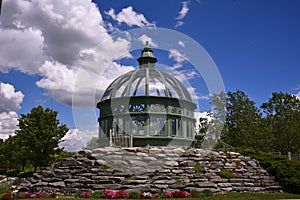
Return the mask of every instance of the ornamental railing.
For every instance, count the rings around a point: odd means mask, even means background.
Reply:
[[[117,132],[112,129],[110,129],[109,145],[112,147],[133,147],[133,139],[132,135],[128,134],[124,132]]]

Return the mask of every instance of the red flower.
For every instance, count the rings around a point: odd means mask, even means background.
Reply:
[[[3,195],[2,198],[3,200],[12,199],[12,195],[9,193],[7,193]]]

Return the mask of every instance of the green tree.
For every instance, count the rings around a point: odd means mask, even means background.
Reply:
[[[214,116],[217,116],[214,123],[224,124],[222,131],[220,131],[221,128],[219,127],[219,132],[221,132],[221,137],[222,141],[232,146],[237,147],[243,147],[248,148],[259,149],[264,151],[268,151],[272,149],[272,136],[270,132],[266,127],[261,113],[254,103],[244,92],[238,90],[235,92],[228,92],[225,97],[224,93],[217,95],[213,96],[211,103],[215,110]],[[222,115],[223,117],[225,112],[226,118],[221,118]]]
[[[277,150],[285,154],[288,152],[296,153],[300,153],[300,100],[294,95],[280,92],[278,93],[273,93],[272,96],[267,103],[262,103],[261,107],[266,115],[266,119],[268,126],[275,138],[274,144],[276,152]]]
[[[208,118],[206,118],[200,117],[199,120],[200,124],[199,122],[199,130],[197,134],[195,135],[195,139],[193,143],[193,146],[197,148],[201,148],[207,132],[208,131],[208,127],[209,123],[208,122]]]
[[[256,106],[254,101],[250,100],[248,96],[243,92],[239,90],[235,92],[227,92],[227,103],[226,107],[227,113],[226,123],[225,124],[227,132],[223,135],[226,142],[231,145],[237,147],[244,147],[263,150],[263,151],[267,151],[272,148],[272,136],[264,126],[262,118],[262,114]]]
[[[22,147],[23,151],[27,152],[28,159],[34,167],[34,171],[36,171],[37,167],[47,166],[54,158],[54,155],[62,151],[58,146],[59,143],[66,133],[67,133],[68,129],[65,124],[61,124],[57,118],[57,111],[54,111],[48,108],[44,109],[43,107],[39,106],[34,108],[27,114],[22,114],[20,119],[18,119],[19,123],[19,130],[16,130],[15,133]]]

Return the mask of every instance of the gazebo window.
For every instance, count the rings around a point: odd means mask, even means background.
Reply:
[[[130,129],[132,134],[135,135],[144,135],[145,118],[144,116],[132,116],[131,118]]]

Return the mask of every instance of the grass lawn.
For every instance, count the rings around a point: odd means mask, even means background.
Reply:
[[[207,200],[233,200],[231,199],[238,200],[262,200],[285,199],[298,199],[300,200],[300,194],[280,193],[237,193],[233,192],[231,193],[227,193],[223,195],[216,195],[208,197],[192,198],[164,198],[162,199],[169,200],[196,200],[200,199]],[[75,200],[75,199],[76,198],[60,198],[60,200]],[[90,200],[99,200],[99,198],[87,198]],[[43,199],[45,200],[50,200],[48,199]],[[76,200],[77,200],[79,199],[77,197]],[[41,200],[43,200],[42,199],[38,199]]]

